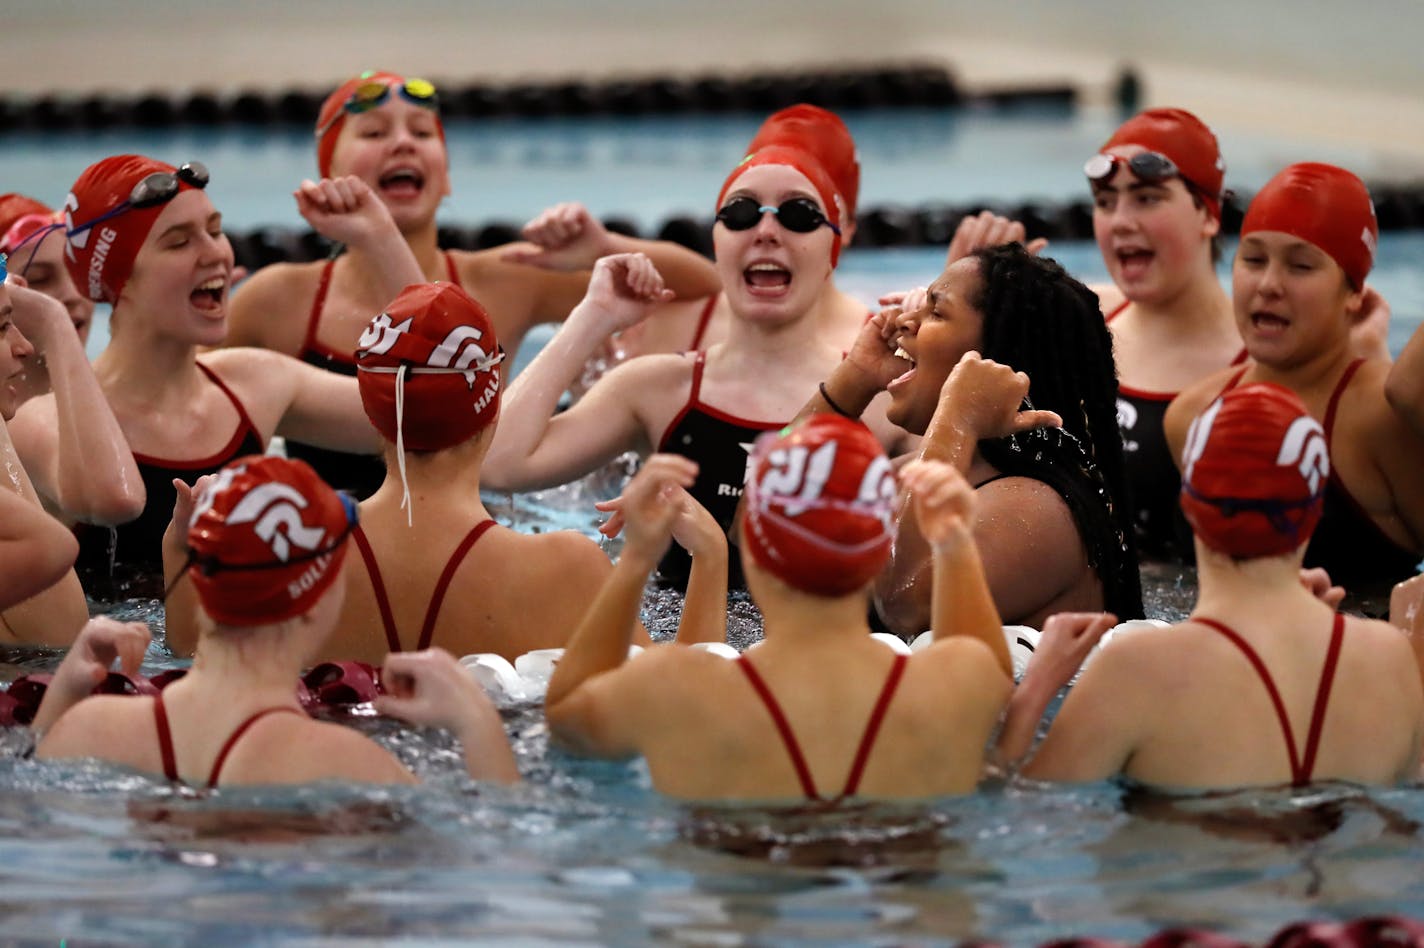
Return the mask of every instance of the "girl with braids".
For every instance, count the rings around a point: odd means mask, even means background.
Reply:
[[[890,393],[889,419],[912,433],[925,435],[918,456],[952,463],[978,491],[975,533],[997,607],[1005,622],[1040,627],[1055,611],[1108,609],[1125,619],[1143,615],[1136,554],[1126,503],[1122,452],[1114,409],[1117,387],[1111,342],[1094,294],[1052,261],[1033,256],[1017,243],[977,251],[951,264],[928,290],[923,306],[908,312],[888,307],[870,321],[851,352],[824,383],[809,409],[858,415],[882,389]],[[876,585],[876,608],[888,627],[903,635],[928,627],[931,557],[909,504],[900,512],[894,557]]]

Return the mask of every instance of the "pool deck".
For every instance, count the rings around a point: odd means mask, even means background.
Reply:
[[[1376,167],[1395,179],[1424,177],[1424,98],[1418,95],[1415,39],[1424,34],[1424,6],[1410,0],[1376,0],[1362,9],[1316,0],[1259,0],[1246,7],[1228,0],[1199,0],[1188,7],[1155,5],[1127,14],[1110,0],[1028,0],[993,6],[962,0],[883,0],[873,5],[831,0],[726,0],[715,7],[672,0],[538,0],[521,6],[484,0],[430,0],[410,10],[368,0],[250,0],[242,5],[196,0],[177,6],[155,0],[51,0],[7,10],[0,46],[11,94],[267,89],[328,88],[335,79],[374,66],[442,80],[501,82],[774,72],[920,61],[947,64],[968,91],[1048,83],[1072,84],[1089,104],[1107,102],[1123,65],[1132,65],[1144,82],[1144,104],[1180,104],[1223,126],[1252,127],[1282,141],[1363,146],[1379,153]]]

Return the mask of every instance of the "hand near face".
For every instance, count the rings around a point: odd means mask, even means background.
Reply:
[[[946,414],[949,422],[968,431],[975,441],[1002,437],[1041,427],[1061,427],[1062,419],[1055,412],[1020,408],[1029,393],[1030,381],[1026,374],[991,360],[984,359],[978,352],[971,351],[964,354],[947,379],[942,389],[936,415]]]
[[[625,253],[603,257],[595,264],[588,288],[580,309],[590,308],[601,323],[606,334],[621,331],[642,321],[654,305],[670,301],[675,294],[665,287],[661,276],[650,259],[642,253]]]
[[[978,250],[1014,242],[1023,243],[1030,254],[1038,254],[1049,244],[1046,238],[1038,238],[1031,241],[1026,240],[1026,231],[1024,223],[984,210],[980,214],[965,216],[957,227],[948,249],[946,259],[946,267]]]
[[[564,271],[589,269],[603,256],[611,252],[610,234],[603,224],[580,203],[571,202],[556,205],[543,212],[523,227],[522,236],[531,246],[513,247],[500,255],[505,261]]]
[[[301,214],[317,232],[334,241],[353,246],[361,246],[364,242],[386,235],[396,228],[388,208],[362,179],[351,175],[317,181],[305,180],[293,194]]]

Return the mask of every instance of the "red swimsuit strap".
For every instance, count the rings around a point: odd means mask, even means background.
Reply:
[[[383,624],[389,650],[398,652],[403,650],[401,645],[388,598],[377,562],[362,528],[358,523],[352,530],[352,537],[366,566]]]
[[[1343,640],[1344,616],[1338,613],[1334,617],[1331,638],[1316,694],[1302,768],[1304,780],[1308,782],[1313,774],[1318,749],[1323,729],[1324,719],[1328,705]]]
[[[1366,360],[1360,357],[1350,363],[1335,386],[1328,403],[1323,426],[1327,445],[1329,448],[1339,401],[1350,382],[1353,376]],[[1332,464],[1332,475],[1334,474]]]
[[[448,587],[457,569],[469,550],[487,530],[495,525],[494,519],[487,519],[479,523],[468,532],[451,556],[439,578],[428,607],[417,646],[417,650],[423,650],[430,647],[434,632],[435,624]]]
[[[1243,366],[1229,378],[1226,383],[1218,393],[1216,397],[1220,397],[1230,390],[1236,387],[1250,366]]]
[[[819,795],[799,745],[781,708],[765,683],[748,658],[744,655],[738,658],[736,663],[743,671],[770,714],[796,771],[804,795],[810,800],[820,800]]]
[[[698,350],[694,356],[691,384],[688,400],[669,422],[658,441],[659,450],[666,450],[667,440],[669,436],[677,427],[698,402],[703,373],[705,366],[705,352]]]
[[[709,297],[700,314],[694,335],[689,346],[689,350],[700,350],[702,341],[709,324],[717,303],[720,299],[721,293],[715,293]]]
[[[335,259],[330,259],[325,262],[320,275],[318,286],[310,312],[303,342],[303,352],[319,352],[317,334],[321,315],[329,288],[335,263]]]
[[[215,788],[218,784],[221,772],[230,753],[241,738],[250,728],[260,720],[272,714],[279,713],[303,714],[298,709],[290,706],[278,706],[259,710],[248,717],[231,733],[221,748],[212,768],[208,782],[208,788]]]
[[[450,282],[463,289],[454,257],[450,251],[446,250],[443,253],[447,268],[447,272]]]
[[[257,435],[257,428],[252,422],[242,403],[228,385],[223,382],[216,372],[199,361],[196,366],[219,388],[229,400],[239,416],[240,422],[238,431],[233,440],[234,444],[239,440],[244,427]]]
[[[179,777],[176,766],[176,758],[170,729],[162,697],[161,691],[154,695],[154,717],[164,776],[171,781],[179,781]]]
[[[1125,311],[1131,303],[1131,300],[1124,299],[1120,304],[1104,317],[1105,323],[1109,323],[1115,318]]]
[[[867,725],[858,749],[841,797],[850,797],[856,793],[866,764],[887,710],[903,674],[907,661],[907,655],[897,653]]]
[[[1252,665],[1266,688],[1275,710],[1286,741],[1292,777],[1292,785],[1299,786],[1306,782],[1302,779],[1303,771],[1297,751],[1297,747],[1284,703],[1269,671],[1255,650],[1233,629],[1213,619],[1191,615],[1190,620],[1209,626],[1223,635],[1241,651]]]

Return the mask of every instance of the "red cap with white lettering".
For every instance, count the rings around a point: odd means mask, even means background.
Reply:
[[[823,597],[843,596],[865,586],[881,571],[890,556],[896,483],[890,462],[876,438],[863,423],[823,412],[779,432],[762,435],[753,454],[742,533],[744,546],[757,565],[796,589]]]
[[[216,622],[234,626],[253,626],[279,622],[310,612],[341,571],[349,535],[358,520],[355,502],[329,488],[305,462],[273,456],[251,456],[233,461],[223,468],[196,500],[188,531],[191,577],[203,608]]]
[[[1309,539],[1320,517],[1331,465],[1324,431],[1295,393],[1275,384],[1259,383],[1228,390],[1191,423],[1183,455],[1182,509],[1197,536],[1212,549],[1238,559],[1280,555],[1291,552]]]

